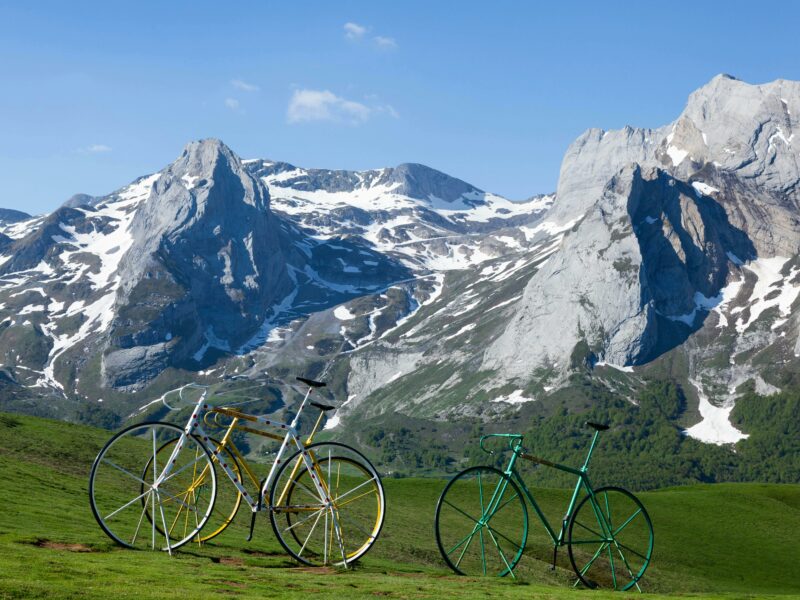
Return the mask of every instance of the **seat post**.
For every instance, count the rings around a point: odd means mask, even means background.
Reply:
[[[598,439],[600,431],[596,429],[588,452],[588,453],[584,463],[581,469],[581,471],[585,472],[587,470],[590,459]]]

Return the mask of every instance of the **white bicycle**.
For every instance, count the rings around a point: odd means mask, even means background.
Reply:
[[[258,512],[268,509],[273,530],[284,549],[303,564],[347,566],[370,550],[384,525],[385,497],[380,477],[371,463],[359,451],[338,442],[311,443],[300,438],[296,427],[307,404],[321,410],[314,432],[319,425],[322,413],[335,407],[308,400],[312,391],[326,384],[298,377],[308,388],[291,423],[278,422],[264,416],[248,414],[230,407],[212,407],[209,403],[209,386],[189,384],[165,394],[161,399],[168,408],[167,397],[193,398],[193,411],[184,427],[161,421],[145,422],[127,427],[112,437],[96,457],[90,473],[89,493],[92,512],[104,532],[121,546],[164,550],[170,553],[188,542],[211,538],[200,534],[213,512],[218,490],[217,467],[232,481],[238,503],[244,500],[252,511],[250,539]],[[231,432],[236,429],[282,440],[269,474],[255,490],[246,488],[241,476],[243,466],[252,475],[252,470],[231,452]],[[210,421],[231,418],[221,442],[210,437],[202,426]],[[280,431],[282,435],[263,430],[263,426]],[[292,445],[296,452],[284,458]]]

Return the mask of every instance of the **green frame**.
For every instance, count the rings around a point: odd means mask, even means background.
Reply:
[[[514,480],[520,487],[548,534],[555,547],[559,547],[564,545],[568,522],[578,501],[581,488],[585,488],[591,499],[593,507],[597,513],[597,503],[592,485],[588,476],[588,465],[597,442],[600,432],[596,430],[583,465],[578,469],[569,466],[556,463],[523,452],[522,444],[523,436],[519,434],[487,434],[480,437],[480,447],[485,451],[484,441],[490,438],[508,438],[512,455],[503,473]],[[569,473],[578,477],[576,484],[558,534],[540,508],[533,495],[516,469],[515,464],[519,458]],[[490,506],[498,493],[502,497],[508,484],[507,481],[495,490]],[[604,536],[610,532],[604,531]],[[606,525],[604,518],[601,522]],[[527,537],[527,524],[525,533]]]
[[[601,429],[596,428],[584,462],[580,468],[555,463],[527,453],[522,446],[523,434],[495,433],[481,436],[479,444],[483,451],[494,454],[483,445],[487,440],[493,438],[507,439],[512,454],[503,470],[494,469],[504,477],[495,488],[488,503],[484,502],[483,488],[479,485],[479,498],[482,514],[475,522],[471,532],[452,549],[467,541],[460,555],[463,556],[476,533],[480,533],[481,547],[481,556],[484,557],[484,526],[498,551],[506,568],[500,575],[510,574],[514,578],[513,569],[524,550],[524,544],[510,562],[501,550],[488,522],[511,500],[504,501],[509,484],[517,486],[522,493],[519,499],[532,507],[551,540],[554,549],[553,560],[554,565],[559,547],[569,545],[571,561],[578,577],[576,586],[582,581],[588,585],[587,574],[593,563],[607,550],[611,569],[611,576],[614,588],[618,588],[617,570],[614,564],[614,554],[619,554],[622,560],[618,567],[626,566],[631,581],[621,589],[626,590],[634,586],[641,592],[638,582],[650,563],[654,542],[652,523],[643,505],[633,494],[620,488],[608,487],[598,488],[598,493],[606,493],[606,506],[605,513],[588,474],[588,466],[597,443]],[[568,473],[578,477],[558,533],[541,509],[535,498],[516,468],[518,459],[523,459]],[[580,571],[573,558],[573,545],[595,543],[599,540],[576,541],[572,537],[572,523],[576,512],[588,501],[601,532],[593,532],[600,537],[601,545]],[[616,538],[641,512],[651,530],[646,555],[637,553],[645,562],[635,575],[622,549],[632,550]],[[621,492],[633,499],[638,509],[620,525],[615,528],[612,524],[608,496],[609,491]],[[438,526],[439,510],[449,487],[449,483],[441,495],[437,509],[437,540],[440,540]],[[529,528],[527,515],[525,516],[522,540],[526,540]],[[440,549],[451,567],[444,549],[439,541]],[[486,575],[486,561],[483,557],[483,570]],[[473,467],[463,472],[481,468]],[[586,495],[581,494],[582,489],[586,490]],[[458,480],[459,474],[452,481]]]

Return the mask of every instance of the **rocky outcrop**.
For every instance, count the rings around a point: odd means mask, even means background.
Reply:
[[[273,307],[289,294],[295,284],[290,276],[287,263],[288,244],[269,208],[269,195],[263,185],[244,168],[239,158],[217,139],[190,143],[179,159],[167,168],[153,186],[150,196],[138,210],[130,226],[130,234],[134,241],[119,267],[120,286],[111,333],[112,342],[103,362],[103,373],[108,384],[119,385],[132,378],[129,374],[162,369],[167,365],[202,361],[210,347],[229,351],[242,345],[256,333]]]
[[[501,337],[488,348],[483,363],[516,378],[529,379],[541,368],[563,371],[576,356],[589,362],[601,360],[620,365],[641,364],[682,341],[692,331],[700,326],[730,278],[730,269],[756,257],[793,256],[800,248],[800,226],[797,187],[800,175],[793,114],[800,110],[800,83],[780,81],[755,87],[721,74],[691,96],[683,113],[673,124],[659,129],[588,130],[569,149],[563,161],[556,202],[547,218],[560,223],[577,223],[564,240],[558,253],[528,282],[517,312]]]

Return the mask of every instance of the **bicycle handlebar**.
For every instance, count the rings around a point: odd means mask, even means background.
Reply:
[[[521,434],[510,434],[496,433],[494,434],[488,434],[481,436],[479,443],[480,449],[491,455],[495,452],[494,451],[488,450],[484,447],[484,442],[489,438],[495,437],[502,438],[509,438],[509,449],[516,450],[520,446],[524,436]]]

